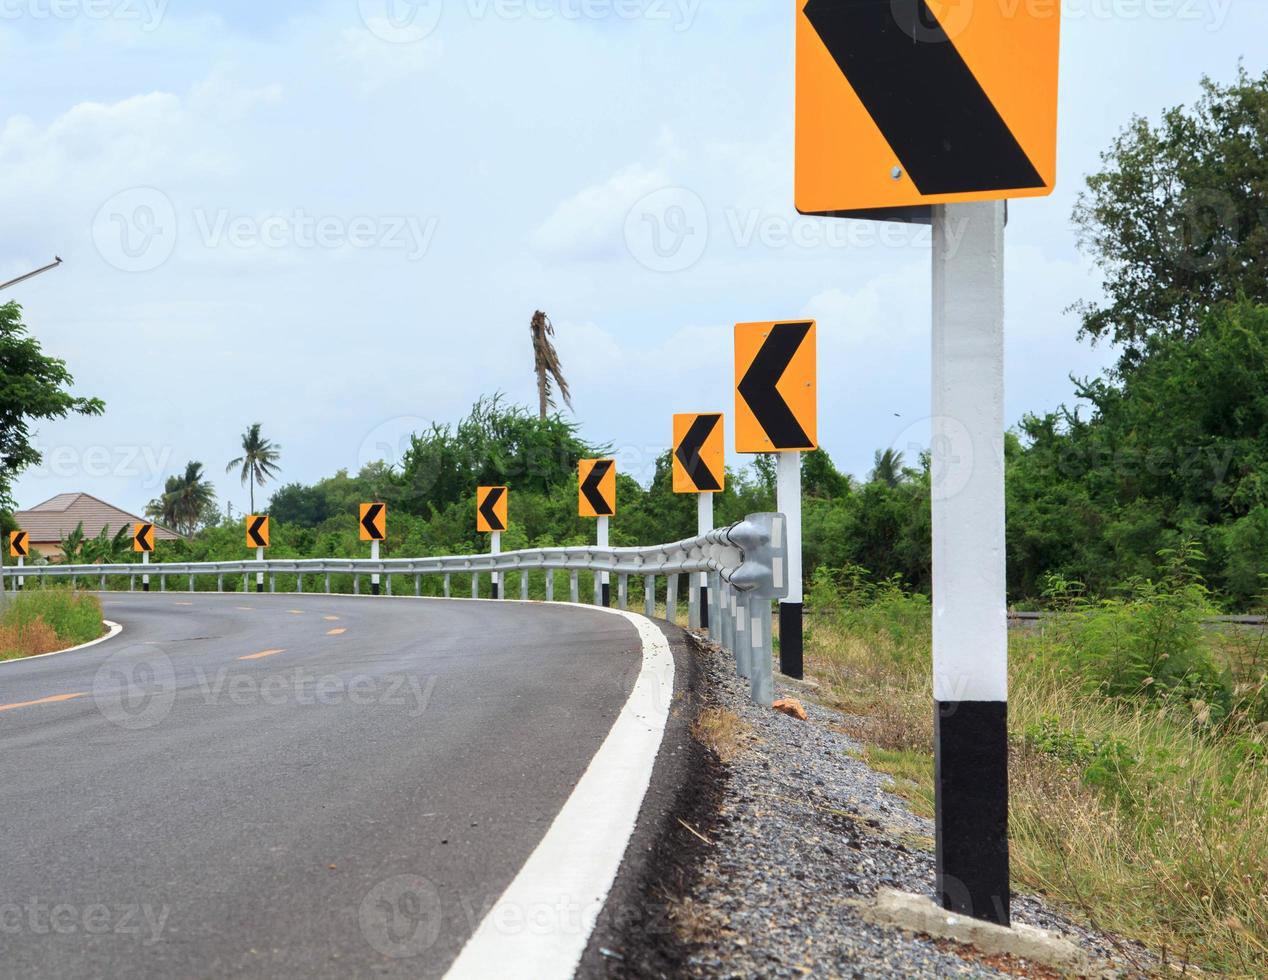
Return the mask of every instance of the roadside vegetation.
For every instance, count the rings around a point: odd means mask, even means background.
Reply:
[[[1165,957],[1243,976],[1268,976],[1268,636],[1262,628],[1212,627],[1202,621],[1216,610],[1197,568],[1203,556],[1190,545],[1159,555],[1162,577],[1132,580],[1108,597],[1090,598],[1076,582],[1049,578],[1044,603],[1051,616],[1010,634],[1011,842],[1015,883],[1071,906],[1101,928],[1142,940]],[[896,788],[926,815],[932,815],[931,609],[927,597],[855,567],[817,572],[811,593],[807,649],[810,672],[824,684],[827,697],[851,717],[847,730],[861,741],[869,764],[894,776]]]
[[[0,660],[8,660],[52,652],[88,642],[105,634],[101,604],[95,596],[64,589],[36,589],[20,593],[5,602],[0,617]]]

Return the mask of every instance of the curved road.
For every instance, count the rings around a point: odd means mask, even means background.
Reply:
[[[122,635],[89,649],[0,666],[0,975],[7,977],[268,977],[441,976],[543,836],[617,718],[642,667],[640,636],[629,620],[602,611],[538,604],[305,596],[116,593],[102,596],[107,618],[125,625]]]

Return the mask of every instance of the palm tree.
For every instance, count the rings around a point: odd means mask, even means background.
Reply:
[[[255,514],[254,489],[256,485],[263,487],[269,479],[275,478],[280,470],[277,464],[281,448],[261,436],[261,422],[252,424],[242,436],[242,445],[243,455],[229,462],[225,472],[231,472],[240,466],[240,476],[242,484],[250,486],[250,511]]]
[[[146,509],[147,516],[180,530],[187,535],[192,535],[202,521],[207,508],[215,503],[216,495],[211,483],[204,476],[201,462],[189,461],[183,475],[169,477],[165,485],[165,491],[160,499],[151,503]]]
[[[552,378],[567,407],[572,408],[568,383],[563,375],[559,356],[550,338],[554,335],[553,325],[546,314],[539,310],[534,313],[530,324],[538,389],[540,418],[546,420],[548,409],[555,406],[552,391]]]
[[[870,478],[874,482],[882,482],[891,487],[895,487],[904,480],[903,465],[903,454],[891,448],[883,450],[876,450],[874,456],[874,465]]]

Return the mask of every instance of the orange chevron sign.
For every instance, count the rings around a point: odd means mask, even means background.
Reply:
[[[27,532],[19,530],[10,532],[9,541],[10,556],[15,558],[22,557],[22,558],[29,557],[29,537]]]
[[[1013,3],[964,0],[796,0],[795,204],[799,212],[818,214],[1051,194],[1055,184],[1060,3]]]
[[[141,553],[153,552],[155,548],[154,535],[154,525],[150,523],[135,523],[134,527],[133,542],[133,551]]]
[[[509,492],[506,487],[477,487],[477,532],[488,533],[504,531],[508,528],[508,504]]]
[[[579,461],[579,516],[590,518],[616,516],[616,468],[614,459],[592,459]]]

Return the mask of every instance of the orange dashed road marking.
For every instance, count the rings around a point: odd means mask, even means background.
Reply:
[[[77,693],[63,694],[25,702],[4,705],[0,705],[0,712],[27,707],[65,702],[74,699],[87,696],[87,692],[79,692]]]
[[[292,610],[288,610],[288,613],[294,615],[302,615],[304,611],[295,609],[290,609]]]
[[[328,631],[326,635],[331,636],[340,635],[346,632],[346,628],[335,628]]]
[[[241,661],[260,659],[285,652],[285,648],[279,649],[272,649],[249,655],[244,656],[237,658]]]
[[[340,617],[333,615],[326,615],[322,618],[327,621],[337,621]]]

